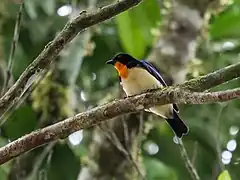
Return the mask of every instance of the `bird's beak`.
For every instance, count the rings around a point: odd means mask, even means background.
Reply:
[[[106,63],[106,64],[110,64],[114,65],[115,64],[114,60],[110,59],[112,60],[108,60]]]

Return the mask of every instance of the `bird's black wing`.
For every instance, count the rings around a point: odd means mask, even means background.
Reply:
[[[166,82],[164,81],[159,72],[152,64],[144,60],[141,60],[144,70],[145,69],[151,74],[165,87],[167,86]]]
[[[161,76],[159,72],[155,66],[150,63],[144,60],[141,60],[142,66],[144,69],[145,69],[151,74],[165,87],[167,86],[166,82],[164,80]],[[173,104],[173,107],[176,112],[179,112],[179,110],[176,104]]]

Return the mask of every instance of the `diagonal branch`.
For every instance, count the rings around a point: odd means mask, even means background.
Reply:
[[[70,134],[78,130],[88,128],[114,117],[124,114],[134,112],[140,111],[150,107],[154,105],[162,105],[172,103],[178,103],[199,104],[216,102],[221,101],[228,101],[228,100],[240,98],[240,87],[232,90],[215,92],[211,93],[210,92],[206,93],[202,92],[199,93],[190,91],[180,87],[184,86],[190,82],[187,82],[182,85],[172,87],[168,87],[161,90],[157,90],[124,99],[117,100],[76,115],[58,123],[54,124],[42,129],[35,131],[16,140],[1,148],[0,149],[0,165],[19,155],[23,153],[33,149],[57,139],[66,137]],[[195,81],[200,85],[199,80]],[[215,83],[212,87],[216,85]],[[196,90],[198,88],[195,86]]]
[[[106,130],[108,131],[106,131],[102,128],[99,126],[102,131],[112,144],[126,157],[129,162],[130,160],[130,164],[131,162],[133,166],[134,167],[141,178],[142,180],[146,180],[145,176],[144,175],[141,171],[137,163],[134,159],[131,153],[128,149],[123,146],[117,136],[115,132],[111,132],[111,130],[109,130],[107,126]]]
[[[240,88],[231,89],[231,90],[212,92],[188,92],[182,91],[170,92],[170,95],[171,93],[175,93],[178,95],[172,95],[174,97],[170,97],[171,100],[169,101],[174,102],[180,104],[180,103],[185,104],[201,104],[219,102],[223,102],[232,100],[240,98]]]
[[[23,9],[23,1],[20,5],[15,25],[14,33],[11,45],[10,54],[8,60],[8,65],[6,75],[2,89],[1,95],[3,95],[7,89],[8,88],[11,75],[13,66],[14,64],[14,58],[15,52],[18,42],[20,32],[20,28],[22,19]]]
[[[208,74],[204,76],[199,77],[195,79],[193,79],[183,84],[183,88],[184,87],[192,91],[200,92],[213,87],[217,86],[226,82],[234,79],[240,77],[240,62],[235,64],[234,64],[221,69]]]
[[[177,138],[180,150],[181,155],[184,161],[186,167],[189,172],[192,179],[195,180],[200,180],[200,178],[197,172],[189,158],[185,147],[182,141],[182,139],[178,138]]]
[[[44,49],[39,55],[26,69],[21,75],[14,85],[10,88],[0,100],[0,118],[4,112],[8,110],[10,106],[16,102],[20,97],[29,78],[33,75],[40,71],[45,69],[55,60],[62,49],[80,32],[81,32],[87,28],[111,18],[132,7],[140,3],[143,0],[122,0],[110,5],[104,7],[99,9],[92,13],[87,13],[86,11],[82,11],[79,16],[74,19],[65,25],[62,31],[57,35],[55,39],[46,45]]]

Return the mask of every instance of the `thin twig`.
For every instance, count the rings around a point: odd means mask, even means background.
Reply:
[[[53,149],[57,142],[58,141],[53,141],[55,142],[52,142],[46,146],[42,152],[37,158],[37,159],[34,164],[33,168],[30,175],[28,176],[27,180],[31,180],[35,178],[36,176],[37,178],[37,174],[44,160],[52,149]]]
[[[14,64],[14,60],[15,50],[17,46],[19,37],[21,24],[23,11],[23,4],[24,3],[20,4],[19,10],[17,16],[15,25],[13,38],[12,40],[10,52],[8,60],[8,65],[6,75],[2,89],[1,95],[3,95],[8,88],[10,79],[12,73],[12,69]]]
[[[179,104],[180,103],[188,103],[190,104],[214,102],[219,101],[228,100],[240,97],[240,88],[230,91],[230,90],[225,93],[224,91],[218,92],[213,92],[213,98],[210,94],[212,93],[193,93],[181,89],[177,86],[178,87],[169,87],[149,93],[143,93],[143,94],[114,101],[98,107],[91,109],[87,111],[68,118],[63,121],[54,124],[30,133],[16,140],[1,148],[0,149],[0,165],[19,155],[30,150],[38,147],[44,144],[60,138],[65,138],[70,134],[81,129],[85,129],[96,125],[108,119],[113,118],[120,115],[128,113],[141,111],[155,105],[161,105],[173,103]],[[229,96],[220,96],[217,98],[215,97],[216,93],[217,95],[232,94]]]
[[[194,165],[196,160],[198,149],[198,142],[196,142],[198,141],[194,142],[194,146],[193,153],[191,161],[194,167]]]
[[[219,166],[222,172],[225,168],[224,163],[223,165],[221,158],[222,160],[221,155],[221,151],[220,136],[221,125],[220,121],[223,110],[226,106],[225,106],[221,104],[220,107],[219,111],[217,115],[216,122],[215,121],[216,125],[215,124],[216,128],[216,132],[215,137],[216,148],[218,160]]]
[[[130,159],[135,162],[135,161],[131,153],[131,151],[129,145],[130,140],[129,135],[129,131],[128,126],[126,122],[126,116],[122,116],[121,119],[123,126],[124,135],[126,150],[127,151],[129,156],[131,156]],[[135,163],[136,165],[135,165],[139,176],[143,179],[144,179],[144,176],[137,165],[138,164],[136,163]],[[137,151],[136,158],[136,162],[138,162],[138,153]],[[141,143],[138,143],[137,146],[138,148],[138,145]],[[140,133],[140,131],[137,133],[139,133],[138,136]],[[143,113],[141,112],[140,112],[141,114]],[[134,164],[133,161],[132,163]],[[140,129],[140,127],[138,128]]]
[[[121,116],[123,117],[119,117],[121,118],[121,123],[122,121],[124,135],[125,143],[126,148],[128,148],[129,142],[130,140],[129,135],[129,131],[128,126],[126,122],[126,117],[125,116]]]
[[[104,128],[108,131],[107,132],[101,127],[99,126],[102,131],[105,135],[110,141],[119,151],[123,153],[127,160],[131,163],[132,163],[132,164],[138,173],[142,180],[146,180],[140,169],[134,159],[131,153],[132,152],[130,152],[126,149],[124,147],[119,140],[115,132],[109,130],[109,128]]]
[[[144,122],[143,118],[144,116],[144,112],[140,112],[139,125],[139,130],[138,135],[141,139],[143,132]],[[141,143],[140,142],[140,144],[141,144]]]
[[[137,155],[136,159],[139,160],[138,158],[141,151],[141,145],[143,134],[143,130],[144,124],[143,120],[144,112],[142,112],[144,111],[140,112],[139,117],[140,115],[139,120],[139,125],[138,136],[138,140],[137,149],[139,150]]]
[[[102,128],[104,127],[99,126],[99,128],[103,133],[111,142],[113,145],[117,147],[117,149],[119,149],[122,153],[126,155],[127,153],[127,152],[125,148],[122,148],[121,142],[118,140],[117,136],[110,131],[108,127]]]
[[[181,139],[179,138],[177,138],[179,147],[180,149],[180,153],[184,161],[186,167],[192,179],[193,180],[200,180],[200,178],[196,170],[190,160],[187,153],[183,143]]]

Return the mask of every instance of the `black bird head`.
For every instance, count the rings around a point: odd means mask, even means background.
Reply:
[[[108,64],[112,64],[118,72],[120,78],[126,78],[128,77],[128,73],[129,69],[140,65],[142,63],[136,59],[128,54],[120,53],[119,53],[110,60],[105,63]]]
[[[120,66],[124,66],[128,68],[136,67],[139,64],[141,64],[140,61],[139,61],[130,55],[128,54],[123,53],[119,53],[110,60],[107,61],[106,64],[111,64],[115,66],[115,67]]]

